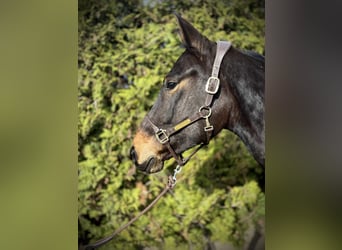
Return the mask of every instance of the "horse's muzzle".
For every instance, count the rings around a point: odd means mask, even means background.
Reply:
[[[157,158],[153,157],[154,156],[149,157],[146,161],[140,164],[138,162],[137,158],[137,154],[134,148],[135,147],[131,147],[130,153],[130,157],[133,162],[137,168],[139,170],[145,172],[149,174],[151,173],[155,173],[161,171],[163,168],[163,163],[162,161],[158,161]]]

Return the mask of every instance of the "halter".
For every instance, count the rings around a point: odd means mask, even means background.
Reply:
[[[146,117],[148,122],[150,123],[154,131],[157,141],[162,144],[166,146],[170,152],[177,162],[179,166],[185,165],[188,161],[203,145],[208,144],[211,138],[214,127],[210,123],[209,119],[212,112],[211,108],[213,101],[214,95],[218,92],[220,85],[220,79],[218,78],[220,67],[222,61],[224,56],[231,46],[231,43],[228,41],[217,41],[217,47],[216,54],[212,70],[212,75],[208,79],[205,88],[207,94],[205,104],[199,108],[198,112],[189,118],[184,120],[172,127],[167,129],[163,129],[158,127],[152,122],[148,116]],[[176,153],[172,147],[170,143],[170,137],[178,132],[184,128],[201,119],[205,119],[206,123],[204,130],[206,133],[206,142],[200,144],[198,148],[188,157],[184,160],[181,155]]]

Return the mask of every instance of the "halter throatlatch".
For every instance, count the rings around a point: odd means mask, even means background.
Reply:
[[[157,141],[162,144],[166,146],[170,152],[177,162],[179,166],[184,166],[187,162],[203,145],[208,144],[211,138],[214,128],[209,119],[212,112],[211,108],[213,101],[214,95],[218,92],[220,85],[219,72],[222,61],[224,56],[231,46],[231,43],[228,41],[217,41],[217,48],[211,76],[209,77],[205,86],[205,91],[207,95],[204,105],[199,108],[198,112],[189,118],[184,120],[172,127],[167,129],[163,129],[158,127],[152,122],[148,116],[146,117],[148,122],[150,123],[154,131]],[[170,137],[184,128],[201,119],[205,119],[206,124],[204,130],[206,133],[206,141],[199,145],[199,146],[190,156],[185,159],[183,159],[181,155],[176,153],[172,147],[170,143]]]

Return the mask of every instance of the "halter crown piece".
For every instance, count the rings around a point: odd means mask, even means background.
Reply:
[[[217,44],[216,54],[212,70],[212,74],[208,79],[205,88],[207,95],[205,102],[205,105],[200,107],[197,113],[194,114],[194,115],[167,129],[163,129],[158,127],[152,122],[148,116],[146,117],[148,122],[150,123],[154,131],[157,141],[162,144],[165,144],[170,152],[177,162],[179,166],[185,165],[188,161],[204,144],[208,144],[211,138],[214,127],[210,123],[209,118],[211,115],[211,108],[213,101],[214,95],[218,92],[220,85],[220,80],[218,77],[221,64],[224,56],[232,45],[229,41],[218,41]],[[206,123],[204,130],[206,132],[207,138],[206,142],[201,144],[190,156],[185,159],[183,159],[181,155],[178,155],[172,147],[170,143],[170,137],[184,128],[201,119],[205,119]]]

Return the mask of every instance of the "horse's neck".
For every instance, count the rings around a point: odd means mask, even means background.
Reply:
[[[227,72],[225,72],[225,79],[227,84],[229,84],[229,91],[233,97],[233,108],[231,109],[226,128],[232,131],[239,136],[260,164],[264,166],[264,154],[265,150],[264,145],[265,140],[264,105],[264,73],[263,65],[250,59],[236,51],[233,52],[233,58],[227,60]]]

